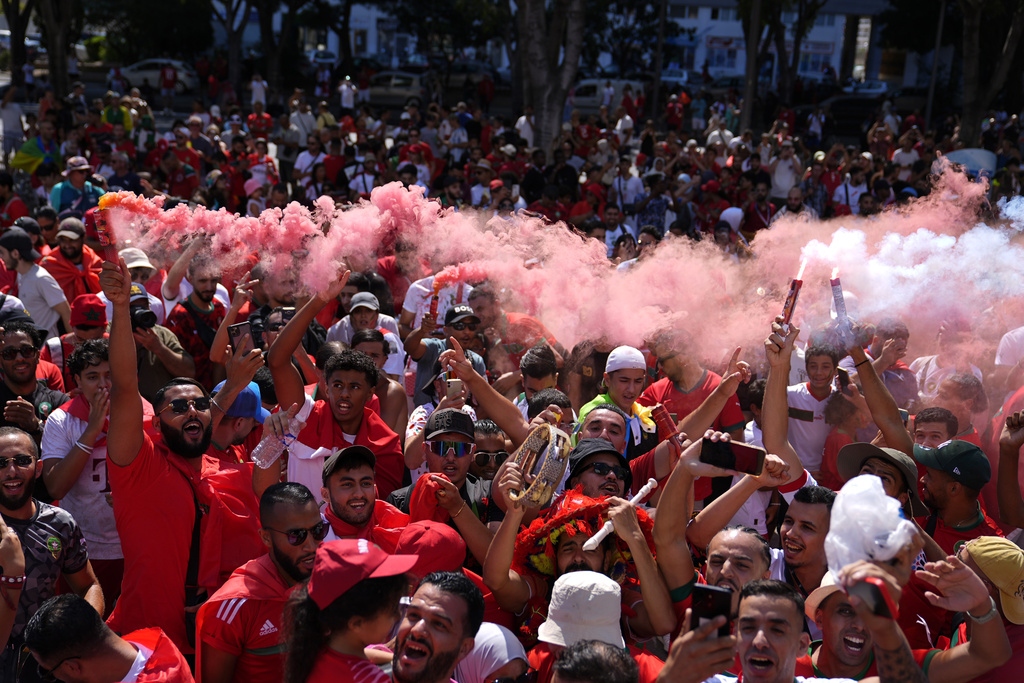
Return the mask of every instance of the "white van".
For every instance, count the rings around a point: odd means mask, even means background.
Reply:
[[[616,79],[595,78],[581,80],[574,87],[572,95],[572,108],[579,111],[582,115],[597,114],[602,104],[604,89],[609,81],[615,89],[615,94],[609,107],[609,114],[614,116],[615,110],[621,101],[624,87],[629,84],[632,88],[635,97],[637,93],[643,91],[644,84],[640,81]]]

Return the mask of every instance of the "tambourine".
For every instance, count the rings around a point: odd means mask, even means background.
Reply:
[[[561,482],[567,467],[571,444],[569,435],[550,424],[543,424],[533,429],[518,449],[511,455],[511,460],[520,466],[524,476],[535,475],[525,491],[509,490],[509,496],[513,501],[532,508],[541,508],[549,502]]]

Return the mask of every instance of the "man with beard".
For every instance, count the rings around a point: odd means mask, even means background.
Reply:
[[[379,371],[371,358],[365,354],[349,350],[331,356],[325,364],[323,374],[326,390],[325,398],[316,400],[305,393],[303,380],[292,362],[292,356],[308,326],[323,307],[339,295],[348,278],[347,270],[325,290],[312,297],[283,328],[271,346],[267,358],[281,411],[271,416],[264,424],[265,433],[288,434],[290,420],[296,418],[305,424],[290,447],[287,465],[287,480],[305,484],[312,489],[321,483],[325,456],[335,449],[359,444],[370,449],[376,458],[375,471],[379,497],[384,498],[401,485],[404,463],[399,436],[367,405],[377,385]],[[266,470],[255,469],[254,485],[258,493],[277,480],[280,469],[273,467]]]
[[[818,214],[816,210],[804,202],[804,192],[800,185],[796,185],[788,191],[785,205],[778,212],[772,220],[772,224],[783,216],[798,217],[813,221],[818,219]]]
[[[289,482],[274,484],[260,498],[260,536],[269,553],[240,566],[227,582],[202,605],[197,620],[197,630],[201,642],[199,664],[201,679],[208,683],[278,683],[282,680],[284,653],[280,647],[283,632],[282,613],[291,587],[309,578],[316,550],[327,533],[328,525],[321,519],[315,497],[304,485]]]
[[[353,538],[370,540],[389,552],[394,552],[398,534],[377,533],[378,530],[400,530],[408,525],[411,518],[393,505],[377,497],[374,471],[376,459],[372,451],[364,446],[349,446],[331,455],[324,463],[322,481],[321,496],[327,503],[322,513],[330,526],[326,540],[348,539]]]
[[[39,332],[28,322],[17,321],[5,323],[0,336],[0,369],[2,373],[0,384],[0,404],[3,408],[3,414],[0,418],[0,427],[9,426],[17,427],[33,436],[37,443],[42,437],[44,423],[51,411],[63,405],[69,398],[65,393],[48,388],[45,382],[38,379],[39,351]]]
[[[7,646],[0,654],[0,679],[7,681],[36,681],[35,667],[29,666],[19,679],[20,666],[28,655],[21,649],[23,631],[29,619],[45,601],[54,595],[58,579],[62,577],[74,593],[84,598],[102,615],[104,609],[103,592],[89,562],[87,547],[78,525],[68,512],[33,499],[34,486],[42,471],[38,448],[32,437],[20,429],[3,426],[0,430],[0,511],[4,524],[18,535],[25,555],[25,575],[15,576],[4,573],[1,593],[10,602],[7,590],[14,589],[20,591],[14,623]]]
[[[81,294],[97,294],[99,290],[99,276],[102,260],[91,248],[85,245],[86,226],[78,218],[70,217],[61,221],[57,237],[58,249],[49,253],[39,264],[54,277],[64,292],[66,300],[73,302]]]
[[[186,655],[194,651],[191,623],[204,592],[214,592],[235,568],[263,553],[264,547],[256,527],[257,503],[251,489],[251,466],[231,466],[205,454],[211,443],[213,428],[223,417],[221,406],[230,405],[251,376],[251,366],[262,361],[258,349],[231,359],[231,378],[218,394],[219,404],[212,402],[205,388],[193,379],[176,378],[156,393],[151,433],[144,428],[130,309],[131,277],[123,257],[118,264],[104,263],[100,284],[113,307],[109,346],[111,374],[109,433],[118,435],[107,443],[108,473],[112,497],[118,502],[113,511],[126,563],[121,596],[107,623],[119,633],[149,626],[159,626]]]
[[[484,601],[480,589],[460,572],[435,572],[423,579],[413,596],[405,614],[399,624],[393,660],[392,678],[395,683],[448,683],[451,679],[456,665],[472,651],[484,613]]]
[[[301,289],[295,271],[272,273],[262,264],[256,264],[251,273],[251,277],[259,282],[253,289],[254,302],[263,303],[248,315],[253,335],[253,344],[258,347],[264,344],[268,317],[275,308],[294,308],[296,304],[296,295]],[[315,355],[326,338],[326,332],[319,322],[313,321],[308,328],[302,340],[302,344],[308,354]]]
[[[226,314],[225,306],[215,297],[220,276],[211,260],[196,258],[188,265],[188,279],[193,288],[190,294],[183,300],[177,303],[168,315],[166,327],[178,337],[183,347],[193,358],[196,369],[196,378],[206,391],[223,379],[223,367],[211,361],[210,352],[216,332]]]

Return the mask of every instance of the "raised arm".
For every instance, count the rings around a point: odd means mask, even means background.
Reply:
[[[879,376],[874,365],[870,361],[862,347],[855,345],[848,350],[854,362],[872,419],[882,433],[887,446],[902,451],[912,458],[914,443],[902,420],[897,404]]]
[[[161,293],[163,300],[172,301],[178,297],[181,283],[187,272],[189,264],[199,251],[208,243],[204,236],[203,238],[195,238],[181,254],[168,271],[165,279],[161,286]]]
[[[796,452],[788,441],[788,426],[789,415],[787,386],[793,349],[800,332],[799,328],[791,324],[787,334],[781,326],[781,317],[778,317],[772,327],[772,333],[765,342],[765,352],[770,367],[766,384],[761,417],[763,443],[767,451],[777,455],[789,465],[791,477],[795,478],[801,475],[803,466]]]
[[[498,473],[498,492],[505,500],[507,512],[501,522],[489,547],[484,561],[482,578],[502,608],[514,614],[520,613],[531,597],[531,588],[524,578],[512,569],[516,538],[526,510],[508,498],[508,491],[512,489],[523,490],[526,484],[517,464],[506,461]]]
[[[346,271],[324,291],[318,293],[309,300],[282,329],[272,345],[267,355],[267,363],[272,376],[279,405],[303,404],[305,399],[303,378],[291,362],[293,353],[301,343],[306,331],[315,318],[316,314],[330,301],[338,296],[348,280],[351,271]]]
[[[516,448],[525,440],[530,430],[519,409],[510,401],[491,386],[484,377],[480,376],[466,357],[462,347],[453,337],[449,342],[452,348],[442,352],[439,358],[442,366],[455,373],[458,378],[462,380],[469,391],[475,398],[481,410],[501,428]]]
[[[426,346],[423,341],[425,337],[429,336],[436,328],[436,317],[431,316],[429,312],[424,314],[419,327],[415,329],[410,329],[405,338],[403,343],[404,349],[409,356],[414,360],[420,360],[426,351]],[[406,311],[403,310],[403,319],[405,316]],[[400,321],[400,332],[402,325]]]
[[[1018,412],[1006,417],[999,442],[999,456],[997,486],[998,507],[1002,523],[1015,527],[1024,527],[1024,500],[1022,496],[1018,476],[1020,451],[1024,443],[1024,412]]]
[[[136,350],[130,313],[130,298],[131,278],[123,257],[117,263],[103,262],[100,280],[101,288],[113,307],[109,336],[109,352],[111,375],[109,433],[118,437],[107,440],[107,456],[116,466],[130,466],[143,444],[143,409],[138,387],[138,370],[136,364]]]
[[[235,323],[241,308],[245,303],[251,300],[251,289],[258,281],[249,279],[250,275],[247,273],[242,279],[242,284],[237,286],[230,306],[226,313],[224,318],[217,330],[209,354],[210,360],[216,363],[224,363],[228,360],[229,327]]]

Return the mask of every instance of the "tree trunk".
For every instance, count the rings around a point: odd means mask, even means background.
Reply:
[[[969,146],[975,146],[979,141],[981,120],[1005,83],[1024,34],[1024,3],[1017,2],[1010,18],[1009,29],[994,69],[984,76],[981,72],[981,56],[980,35],[983,12],[983,2],[976,0],[961,0],[964,17],[964,103],[960,137]]]
[[[245,27],[247,23],[250,4],[249,0],[222,0],[221,5],[223,13],[219,12],[214,5],[213,13],[214,19],[224,27],[227,37],[229,73],[228,71],[228,79],[234,89],[239,102],[243,101],[243,92],[241,79],[242,61],[242,41]]]
[[[282,17],[280,34],[276,37],[273,28],[273,17],[280,3],[275,1],[268,2],[265,0],[259,4],[259,13],[260,33],[266,59],[266,71],[265,75],[271,94],[269,102],[283,93],[284,82],[281,64],[284,52],[291,40],[292,29],[297,9],[294,2],[287,3],[287,10]]]
[[[519,4],[520,20],[520,48],[524,54],[524,68],[532,74],[529,85],[530,98],[535,108],[536,132],[534,145],[549,152],[560,128],[563,108],[571,85],[575,79],[582,48],[585,23],[584,0],[557,0],[553,9],[551,26],[547,25],[544,0],[525,0]],[[564,57],[559,64],[559,54]]]
[[[335,29],[339,39],[340,56],[343,63],[351,65],[353,57],[350,33],[351,16],[352,4],[351,0],[344,0],[340,11],[339,24]]]
[[[59,98],[68,92],[67,69],[67,52],[69,40],[69,30],[73,13],[73,0],[42,0],[38,5],[38,13],[45,29],[48,45],[49,83]]]
[[[777,91],[779,95],[780,102],[788,105],[791,99],[792,87],[791,75],[788,66],[788,56],[786,48],[786,33],[785,26],[779,20],[775,27],[775,34],[774,39],[776,51],[776,67],[778,80],[777,85]]]
[[[759,45],[761,30],[761,0],[753,0],[749,22],[744,22],[745,50],[745,74],[739,130],[747,130],[751,126],[754,103],[756,101],[755,92],[757,84],[757,72]]]
[[[25,40],[29,19],[35,7],[35,0],[28,0],[23,6],[16,0],[4,0],[0,3],[10,31],[11,72],[13,84],[20,86],[24,85],[24,75],[22,68],[27,60],[27,51],[25,45]]]

